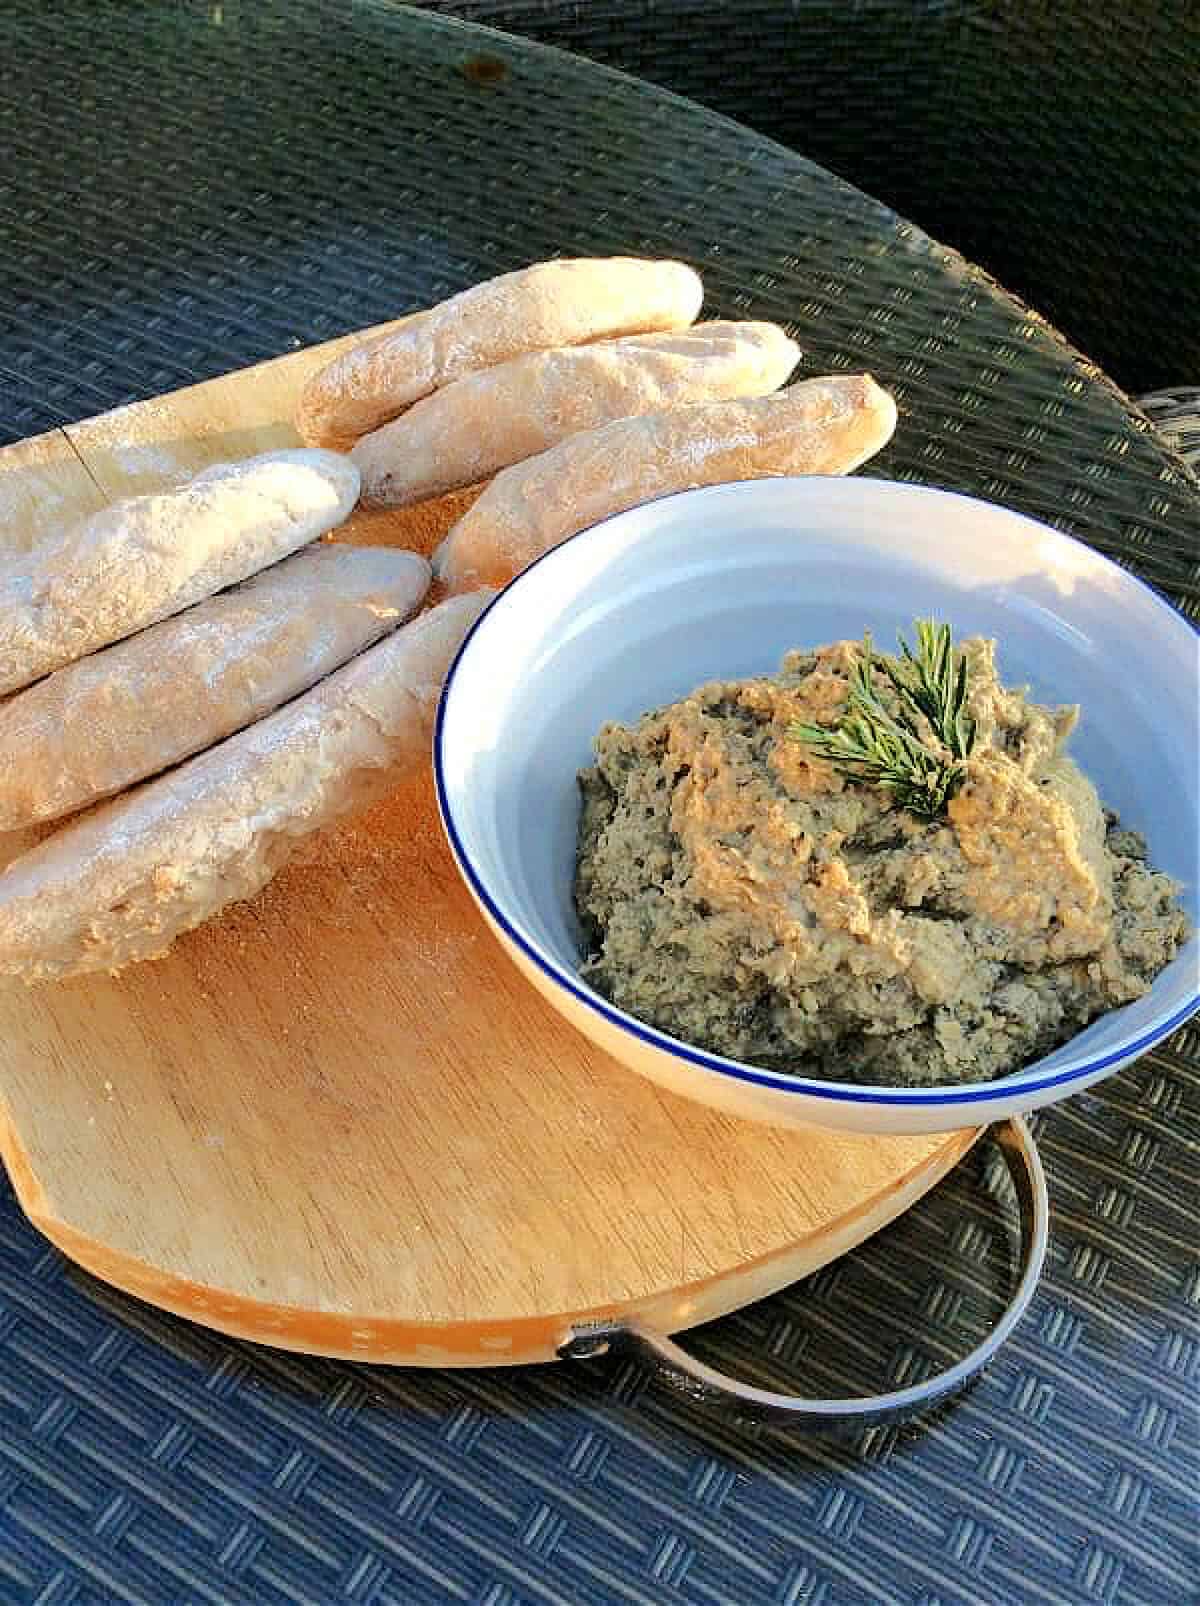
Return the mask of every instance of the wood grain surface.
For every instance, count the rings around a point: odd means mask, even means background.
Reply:
[[[182,940],[168,958],[109,977],[37,987],[0,982],[0,1149],[26,1213],[46,1235],[91,1272],[155,1303],[230,1333],[288,1348],[406,1364],[471,1365],[548,1360],[575,1321],[635,1312],[671,1332],[741,1306],[817,1268],[890,1220],[953,1167],[977,1133],[895,1139],[784,1130],[739,1122],[670,1096],[606,1058],[558,1018],[511,966],[478,917],[446,850],[428,775],[418,776],[373,812],[315,840],[264,893]],[[117,497],[179,482],[204,465],[296,441],[289,418],[302,379],[343,343],[329,343],[0,450],[0,551],[21,554],[63,522]],[[431,549],[471,491],[403,511],[358,512],[337,538]],[[31,839],[0,836],[0,864]]]

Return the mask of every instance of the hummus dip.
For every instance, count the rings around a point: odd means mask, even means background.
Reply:
[[[1188,934],[1174,882],[1147,866],[1143,840],[1104,810],[1091,783],[1062,750],[1077,710],[1040,707],[997,679],[994,642],[974,637],[962,643],[976,735],[962,782],[940,819],[919,819],[877,787],[849,778],[788,731],[793,722],[830,725],[844,709],[862,646],[850,640],[787,655],[777,676],[708,684],[631,725],[607,724],[595,742],[596,763],[579,775],[583,799],[575,892],[588,950],[583,977],[621,1009],[693,1045],[760,1066],[809,1077],[897,1085],[975,1082],[1005,1075],[1066,1041],[1100,1013],[1142,995]]]

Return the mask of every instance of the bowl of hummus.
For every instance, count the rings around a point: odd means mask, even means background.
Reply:
[[[1194,629],[1156,593],[1079,542],[997,506],[928,489],[872,480],[811,478],[730,484],[666,498],[606,521],[548,554],[503,591],[467,640],[443,691],[434,758],[443,823],[465,881],[507,953],[556,1009],[622,1064],[676,1093],[755,1120],[879,1132],[944,1131],[1041,1107],[1121,1069],[1196,1010],[1200,663]]]

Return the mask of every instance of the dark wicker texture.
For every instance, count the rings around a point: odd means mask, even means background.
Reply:
[[[1051,1265],[1033,1312],[979,1386],[924,1430],[876,1432],[841,1450],[729,1429],[618,1365],[467,1374],[400,1372],[300,1359],[229,1342],[112,1293],[74,1270],[27,1227],[7,1190],[0,1198],[0,1602],[7,1606],[132,1602],[308,1602],[715,1606],[1181,1601],[1195,1595],[1199,1268],[1194,1257],[1200,1037],[1194,1026],[1120,1077],[1038,1120],[1055,1205]],[[388,5],[94,5],[10,3],[1,10],[4,284],[0,297],[0,430],[11,439],[423,304],[490,273],[557,250],[678,252],[704,269],[712,312],[776,315],[797,331],[809,371],[867,366],[902,396],[896,444],[872,471],[968,490],[1042,516],[1115,554],[1195,612],[1200,601],[1200,507],[1193,478],[1114,388],[977,270],[822,170],[691,106],[569,58]],[[867,1386],[910,1379],[968,1345],[1003,1294],[1007,1239],[965,1165],[947,1187],[849,1261],[696,1337],[706,1356],[783,1385]]]
[[[1131,392],[1200,380],[1200,8],[1189,0],[881,0],[600,0],[424,0],[430,8],[539,39],[641,76],[743,122],[837,172],[987,268],[1046,316]]]

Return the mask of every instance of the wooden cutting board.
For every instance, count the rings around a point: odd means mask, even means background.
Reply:
[[[446,851],[428,777],[421,776],[376,810],[315,841],[264,893],[180,942],[168,958],[122,975],[32,988],[0,981],[0,1150],[25,1212],[53,1243],[98,1276],[161,1306],[232,1334],[294,1349],[396,1363],[450,1366],[549,1360],[575,1322],[634,1312],[669,1333],[771,1293],[840,1254],[894,1217],[953,1167],[977,1133],[891,1139],[789,1131],[735,1121],[666,1094],[611,1061],[565,1025],[515,971],[482,924]],[[0,450],[0,551],[28,551],[46,532],[115,498],[179,482],[206,464],[296,442],[289,420],[302,379],[344,342],[333,342]],[[469,493],[402,514],[356,514],[338,538],[431,549]],[[0,863],[30,839],[0,838]]]

